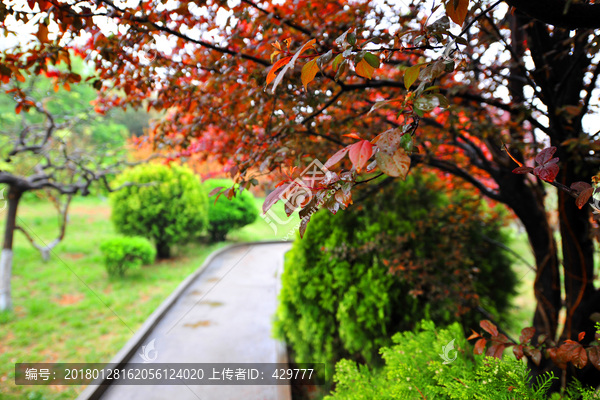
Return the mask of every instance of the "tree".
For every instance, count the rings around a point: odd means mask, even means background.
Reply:
[[[11,309],[11,295],[10,286],[13,253],[12,248],[15,229],[22,231],[26,237],[42,254],[44,260],[48,259],[50,253],[65,237],[68,211],[72,196],[79,194],[84,196],[89,194],[97,182],[101,183],[110,191],[133,185],[127,181],[117,188],[110,188],[109,179],[129,164],[122,160],[116,160],[116,156],[105,148],[80,147],[76,136],[71,134],[74,125],[83,123],[81,117],[58,115],[51,113],[44,103],[28,95],[27,90],[17,87],[10,89],[5,88],[11,93],[19,92],[22,99],[23,113],[28,113],[27,117],[23,116],[20,129],[14,130],[15,126],[6,125],[7,130],[1,130],[0,143],[2,151],[2,162],[0,166],[0,184],[8,185],[6,217],[3,246],[0,261],[0,311]],[[18,223],[18,207],[24,193],[35,191],[46,191],[59,212],[61,225],[58,237],[48,244],[39,244],[27,230]]]
[[[171,249],[173,245],[189,243],[203,235],[209,226],[209,215],[207,194],[201,184],[198,176],[193,173],[191,169],[175,165],[169,166],[158,164],[146,164],[124,171],[117,179],[117,183],[134,182],[144,184],[149,187],[129,187],[110,195],[112,210],[111,219],[117,231],[127,236],[141,236],[152,240],[156,247],[158,258],[171,258]]]
[[[35,48],[13,48],[3,56],[2,79],[28,72],[38,73],[68,56],[69,39],[85,31],[89,39],[83,49],[96,67],[95,86],[121,90],[104,91],[97,110],[126,105],[172,111],[149,135],[157,147],[170,147],[182,159],[194,154],[220,154],[223,162],[233,162],[230,172],[238,183],[227,195],[252,184],[255,175],[317,158],[336,171],[346,188],[364,182],[350,193],[365,193],[378,182],[368,165],[375,156],[377,170],[391,176],[405,176],[409,166],[423,165],[460,179],[478,189],[484,196],[507,205],[524,224],[536,259],[535,291],[537,306],[533,324],[537,332],[560,340],[575,339],[579,332],[586,331],[585,342],[593,339],[593,323],[589,317],[600,310],[600,293],[593,285],[595,220],[591,222],[590,182],[598,168],[599,133],[590,129],[589,116],[595,114],[598,67],[598,34],[600,5],[566,0],[487,1],[449,0],[431,10],[416,0],[406,6],[364,1],[347,4],[317,0],[270,4],[243,0],[233,6],[214,2],[165,4],[145,0],[130,8],[102,0],[91,6],[34,0],[20,12],[13,6],[0,10],[5,29],[10,18],[26,21],[41,18]],[[547,217],[544,199],[550,184],[559,188],[558,211],[562,244],[560,254]],[[597,379],[597,370],[567,371],[585,382]],[[121,25],[120,31],[111,32],[93,15],[101,15]],[[157,51],[153,44],[155,39],[171,39],[171,51]],[[333,210],[351,203],[347,192],[340,200],[324,204]],[[558,332],[558,314],[564,306],[567,318],[563,332]],[[291,187],[286,181],[270,200]],[[552,368],[543,358],[538,372]],[[56,22],[54,35],[48,35],[49,22]],[[60,76],[61,82],[77,79],[66,73]],[[134,57],[145,50],[156,57]],[[323,185],[311,189],[322,198]],[[527,162],[532,169],[512,170]]]

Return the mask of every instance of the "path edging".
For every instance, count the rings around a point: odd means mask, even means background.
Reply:
[[[229,244],[211,253],[204,261],[200,267],[186,278],[159,306],[145,321],[142,325],[111,360],[107,363],[117,368],[123,368],[143,343],[148,336],[151,330],[156,327],[158,323],[176,302],[179,297],[206,268],[215,258],[228,251],[238,247],[263,245],[268,244],[290,243],[292,241],[274,240],[269,241],[262,241],[238,243]],[[99,378],[88,385],[78,396],[75,400],[98,400],[111,385],[105,383],[106,379]],[[287,360],[287,354],[283,355]]]

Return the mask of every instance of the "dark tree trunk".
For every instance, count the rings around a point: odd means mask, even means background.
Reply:
[[[16,223],[17,210],[22,193],[21,191],[14,187],[10,186],[7,200],[8,204],[8,208],[5,227],[3,246],[0,258],[0,311],[8,310],[12,308],[11,295],[11,272],[12,274],[13,242],[14,234]]]
[[[160,259],[167,259],[171,257],[171,251],[170,247],[167,243],[158,241],[156,244],[157,253],[157,257]]]
[[[561,191],[558,202],[560,227],[562,242],[563,265],[566,315],[565,326],[560,339],[564,340],[568,339],[577,340],[579,332],[585,332],[583,343],[588,344],[593,340],[595,332],[595,323],[590,318],[591,313],[600,311],[600,304],[597,293],[593,283],[594,263],[594,245],[591,233],[590,212],[588,204],[580,210],[575,204],[574,199]],[[600,381],[600,372],[594,368],[587,368],[579,371],[569,364],[568,374],[575,377],[584,384],[595,385]],[[574,172],[574,166],[566,162],[557,180],[569,183],[588,180],[590,175],[589,171],[582,171],[578,174]]]

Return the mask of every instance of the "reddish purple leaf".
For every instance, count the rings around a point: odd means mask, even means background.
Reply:
[[[494,336],[498,336],[498,331],[496,326],[488,320],[483,320],[479,322],[482,329],[483,329],[491,335]]]
[[[351,161],[353,165],[359,173],[366,163],[371,156],[373,151],[372,144],[367,140],[363,140],[350,146],[349,151],[349,156]]]
[[[555,179],[559,171],[559,168],[554,161],[553,163],[549,163],[543,166],[539,166],[534,169],[533,173],[541,179],[547,182],[553,182]],[[558,157],[552,160],[556,160],[558,163]]]
[[[531,327],[525,327],[521,332],[520,338],[520,342],[523,344],[529,343],[533,337],[536,331],[535,328]]]
[[[543,165],[544,165],[550,160],[557,149],[555,146],[551,146],[553,147],[546,148],[536,155],[535,160],[538,164]]]
[[[579,191],[577,192],[581,192],[584,190],[592,187],[591,185],[585,182],[580,181],[572,184],[571,184],[570,188]]]
[[[513,170],[512,172],[516,174],[526,174],[531,172],[535,169],[534,168],[525,166],[521,166],[523,167],[518,167]]]
[[[589,199],[592,195],[594,191],[594,188],[590,187],[586,189],[582,190],[576,199],[576,204],[579,209],[580,209],[587,203]]]
[[[211,197],[216,194],[225,187],[217,187],[215,188],[210,192],[208,196]]]
[[[531,358],[534,363],[538,366],[539,366],[541,359],[542,354],[541,353],[540,349],[536,348],[531,350]]]
[[[483,354],[483,351],[487,342],[486,339],[482,338],[476,342],[476,343],[474,347],[474,354],[480,355]]]
[[[263,214],[267,212],[276,202],[280,200],[280,194],[284,193],[290,184],[285,184],[278,187],[269,194],[266,198],[264,202],[262,207],[263,211]]]
[[[325,168],[329,168],[334,165],[338,163],[347,153],[349,151],[349,147],[345,147],[334,154],[324,165]]]
[[[513,352],[517,360],[521,360],[523,357],[524,356],[523,351],[523,347],[522,345],[518,345],[513,348]]]

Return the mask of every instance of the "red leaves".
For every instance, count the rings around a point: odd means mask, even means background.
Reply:
[[[529,167],[525,166],[521,166],[514,169],[512,172],[516,174],[526,174],[534,171],[534,168]]]
[[[594,346],[587,349],[587,351],[588,359],[591,365],[593,365],[596,369],[600,370],[600,349],[598,346]]]
[[[349,150],[349,147],[345,147],[334,154],[324,165],[325,168],[329,168],[338,163],[341,159],[345,157]]]
[[[481,320],[480,323],[481,328],[485,330],[487,332],[492,336],[498,336],[498,331],[496,326],[488,320]]]
[[[371,143],[367,140],[362,140],[350,146],[349,151],[349,157],[353,165],[359,173],[373,153],[373,147]]]
[[[490,356],[496,358],[501,359],[502,357],[503,352],[506,346],[505,344],[501,343],[495,343],[491,346],[490,346],[486,352],[486,356]]]
[[[523,345],[518,345],[514,347],[513,348],[513,352],[517,360],[521,360],[522,359],[524,355],[523,350]]]
[[[594,194],[594,188],[589,184],[585,182],[576,182],[571,184],[570,188],[578,191],[579,193],[576,199],[576,206],[580,209],[588,202],[590,197]]]
[[[579,345],[572,350],[570,354],[571,361],[577,368],[582,369],[587,364],[588,360],[587,354],[583,346]]]
[[[450,19],[456,23],[460,26],[462,26],[465,20],[466,16],[468,12],[469,0],[450,0],[446,5],[446,13]]]
[[[217,187],[213,189],[208,195],[210,197],[214,196],[216,194],[222,189],[225,187]]]
[[[589,362],[600,371],[600,346],[595,345],[585,348],[578,342],[585,338],[585,332],[580,332],[578,336],[578,341],[566,340],[563,344],[558,347],[547,347],[545,334],[539,335],[538,340],[538,344],[535,346],[528,345],[534,337],[536,330],[532,327],[526,327],[521,331],[520,340],[520,344],[513,343],[504,334],[499,334],[496,326],[489,321],[485,320],[480,322],[481,327],[492,336],[491,340],[492,344],[485,352],[486,356],[501,358],[504,350],[507,347],[513,346],[513,353],[516,359],[520,360],[525,356],[529,357],[532,362],[539,366],[542,358],[542,349],[544,349],[547,358],[550,358],[555,365],[564,370],[571,361],[575,367],[581,369],[585,367]],[[468,340],[479,338],[474,347],[474,354],[479,355],[483,354],[487,340],[473,330],[473,334],[469,336]]]
[[[487,340],[483,338],[480,338],[476,343],[474,349],[474,354],[479,355],[483,354],[483,351],[487,342]]]
[[[540,349],[536,348],[535,348],[531,350],[531,360],[538,366],[539,366],[541,359],[542,354],[541,353]]]
[[[536,329],[532,327],[525,327],[521,332],[520,338],[519,339],[522,344],[526,344],[530,342],[534,335],[536,331]]]
[[[582,345],[577,342],[571,340],[567,340],[554,352],[549,352],[552,359],[552,355],[555,354],[553,360],[557,366],[562,369],[566,369],[566,364],[570,361],[578,368],[582,368],[588,363],[587,354],[585,350]]]
[[[535,160],[539,165],[533,170],[533,174],[537,176],[541,179],[548,182],[553,182],[555,179],[559,171],[559,168],[557,164],[559,160],[558,158],[551,158],[557,149],[555,146],[553,146],[542,150],[535,158]]]
[[[273,65],[268,74],[266,82],[267,85],[271,83],[276,77],[276,72],[281,68],[287,64],[289,63],[292,58],[292,56],[288,56],[290,57],[286,57],[279,60]]]
[[[553,182],[555,179],[559,171],[558,162],[560,158],[551,158],[556,151],[558,149],[554,146],[544,149],[534,158],[538,166],[534,168],[525,166],[509,153],[507,145],[504,145],[507,153],[513,161],[520,166],[511,172],[518,174],[523,174],[532,173],[541,179],[547,182]]]
[[[265,200],[262,207],[263,211],[263,213],[266,213],[276,202],[280,200],[280,195],[285,192],[286,189],[288,188],[289,184],[284,184],[280,186],[279,186],[268,195]]]

